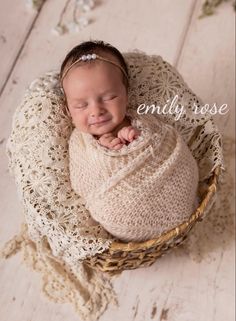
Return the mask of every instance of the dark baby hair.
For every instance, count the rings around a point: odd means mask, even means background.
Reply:
[[[118,60],[121,66],[125,71],[128,76],[129,72],[128,74],[128,68],[124,58],[118,49],[113,46],[110,44],[100,40],[96,40],[92,41],[93,40],[89,41],[83,42],[82,43],[74,47],[66,56],[63,62],[62,63],[60,71],[60,78],[61,80],[65,69],[67,68],[83,55],[87,54],[91,54],[94,53],[99,54],[103,52],[109,53],[116,57]],[[123,81],[125,86],[128,91],[128,89],[129,85],[128,80],[123,74]]]

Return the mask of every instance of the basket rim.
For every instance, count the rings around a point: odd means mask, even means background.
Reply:
[[[215,193],[217,189],[218,182],[219,176],[221,172],[221,165],[217,165],[213,171],[211,176],[208,180],[208,186],[207,191],[197,209],[191,215],[188,220],[169,230],[156,238],[141,242],[129,242],[127,243],[119,241],[114,241],[110,244],[109,251],[110,252],[120,251],[127,252],[141,250],[156,246],[165,242],[167,242],[171,239],[176,237],[185,231],[188,227],[192,225],[197,221],[201,221],[204,214],[204,211],[207,205]]]

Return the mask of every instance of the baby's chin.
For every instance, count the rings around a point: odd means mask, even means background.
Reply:
[[[98,137],[98,138],[105,134],[112,132],[112,130],[100,130],[98,131],[90,131],[89,133],[94,136]]]
[[[109,124],[102,124],[104,125],[94,126],[95,125],[90,126],[90,128],[88,132],[89,133],[96,136],[99,136],[112,132],[116,126]]]

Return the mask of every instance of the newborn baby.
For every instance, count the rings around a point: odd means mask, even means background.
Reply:
[[[187,146],[176,130],[153,115],[138,115],[136,111],[127,107],[128,97],[128,69],[121,53],[115,48],[103,42],[85,42],[71,50],[62,64],[60,77],[66,100],[68,111],[75,127],[69,141],[70,175],[71,184],[76,193],[83,197],[93,219],[100,223],[107,231],[122,241],[142,241],[156,237],[186,220],[195,211],[198,180],[198,170],[197,165]]]

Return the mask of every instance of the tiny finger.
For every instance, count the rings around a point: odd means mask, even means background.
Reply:
[[[117,136],[118,136],[118,138],[122,141],[120,142],[125,143],[125,141],[124,137],[123,137],[121,132],[119,132]]]
[[[124,144],[120,143],[116,145],[112,148],[115,150],[117,150],[123,147],[123,145]]]
[[[119,139],[118,137],[114,139],[110,142],[110,144],[112,147],[116,145],[121,143],[120,137]]]

